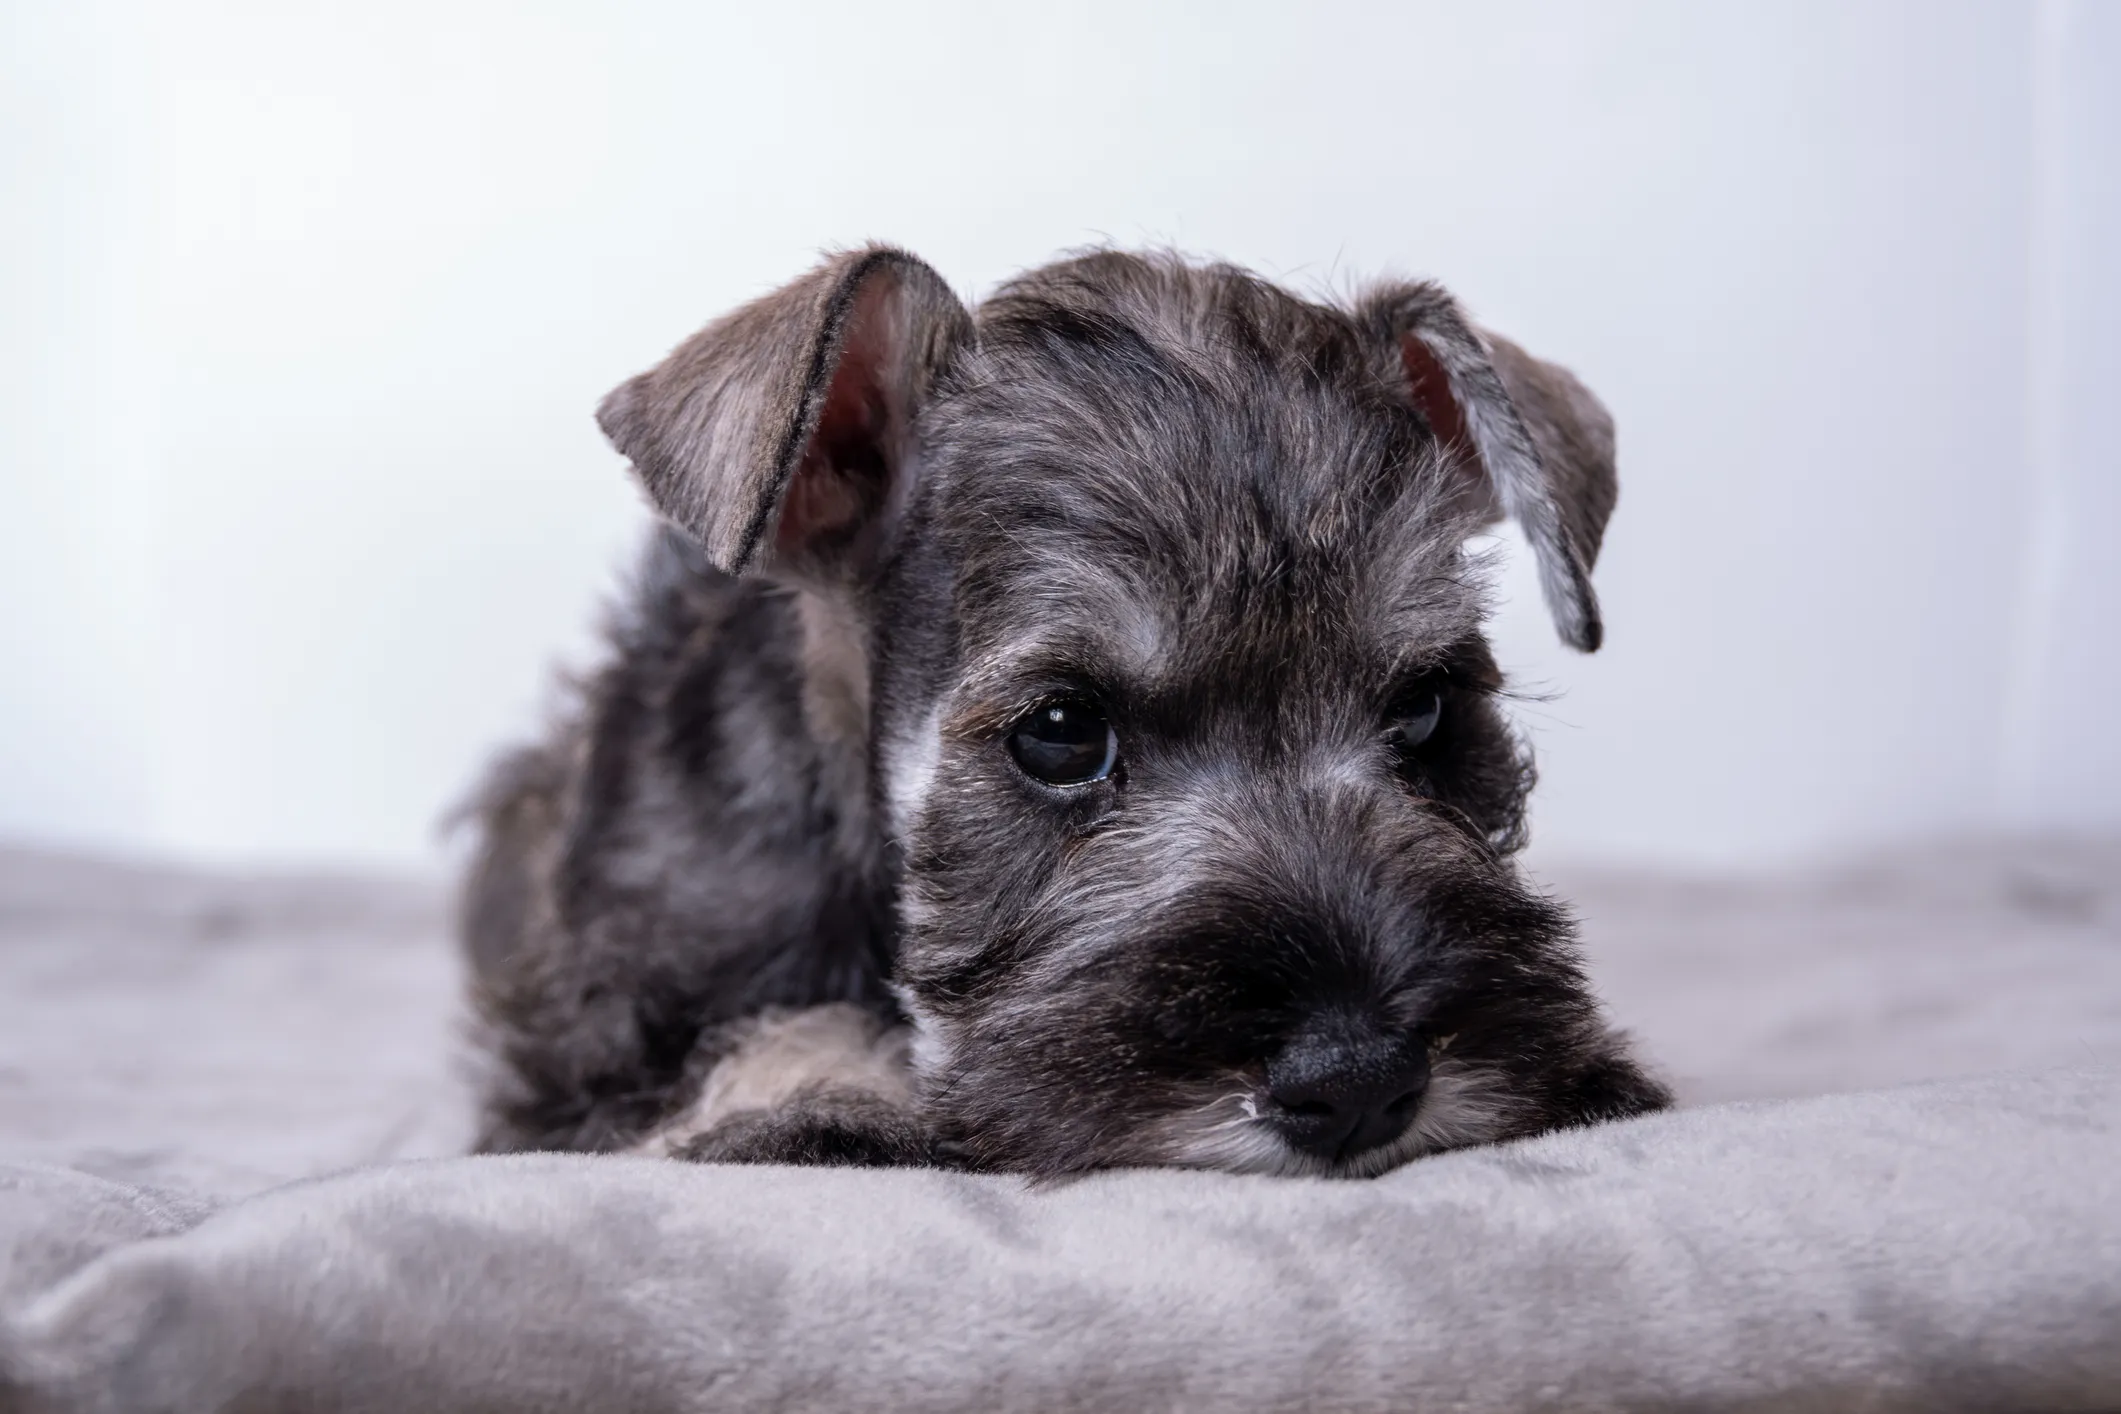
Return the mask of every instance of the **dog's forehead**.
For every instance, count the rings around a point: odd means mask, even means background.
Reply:
[[[1291,666],[1290,658],[1404,657],[1437,650],[1477,631],[1483,601],[1461,565],[1465,532],[1439,451],[1400,385],[1398,357],[1340,311],[1303,301],[1240,271],[1107,253],[1046,268],[1007,287],[979,311],[979,343],[934,429],[945,483],[939,515],[957,561],[967,646],[990,653],[1037,630],[1140,659],[1208,651],[1225,673],[1250,656]]]

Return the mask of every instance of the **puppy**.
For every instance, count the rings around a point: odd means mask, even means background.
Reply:
[[[462,916],[489,1070],[483,1147],[615,1150],[746,1161],[951,1164],[1045,1175],[1127,1164],[1360,1177],[1432,1151],[1639,1113],[1669,1101],[1602,1020],[1572,947],[1569,917],[1515,871],[1532,764],[1501,710],[1471,533],[1506,514],[1524,530],[1562,639],[1589,652],[1602,634],[1589,573],[1616,495],[1610,418],[1573,376],[1472,325],[1434,284],[1384,284],[1342,307],[1309,302],[1232,267],[1103,250],[1031,271],[971,309],[914,256],[881,246],[847,253],[708,327],[602,402],[598,419],[664,519],[610,628],[612,654],[547,740],[502,761],[474,806],[481,839]]]

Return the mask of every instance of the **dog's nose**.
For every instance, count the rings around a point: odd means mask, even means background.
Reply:
[[[1344,1159],[1398,1140],[1413,1121],[1430,1079],[1426,1047],[1417,1039],[1391,1039],[1359,1027],[1336,1025],[1309,1029],[1292,1039],[1267,1065],[1267,1085],[1275,1126],[1293,1147],[1328,1160]]]

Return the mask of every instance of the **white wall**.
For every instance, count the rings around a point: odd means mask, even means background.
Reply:
[[[2031,179],[2034,230],[2029,256],[2025,528],[2019,561],[2012,657],[2008,662],[2001,804],[2007,818],[2024,824],[2113,822],[2121,811],[2121,472],[2121,212],[2121,5],[2049,5],[2037,29],[2038,127]]]
[[[1555,648],[1521,564],[1501,630],[1503,658],[1557,698],[1526,709],[1543,751],[1542,844],[1555,851],[1723,861],[1987,824],[2121,823],[2121,748],[2108,716],[2121,685],[2121,579],[2104,541],[2121,515],[2121,445],[2101,413],[2121,369],[2121,8],[2090,3],[920,6],[15,4],[0,31],[5,248],[0,250],[0,832],[224,859],[430,858],[433,821],[491,747],[534,725],[554,655],[583,656],[594,605],[642,515],[588,414],[598,396],[714,313],[799,271],[820,247],[879,236],[919,249],[969,294],[1068,245],[1168,241],[1316,286],[1389,270],[1443,277],[1485,320],[1578,369],[1617,412],[1624,496],[1599,572],[1611,642],[1591,660]]]

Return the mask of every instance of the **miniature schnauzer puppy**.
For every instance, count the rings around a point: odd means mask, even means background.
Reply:
[[[1386,284],[1343,306],[1308,302],[1233,267],[1103,251],[1033,270],[969,309],[926,264],[895,248],[851,251],[711,325],[603,401],[598,418],[664,519],[610,630],[612,653],[547,740],[501,762],[474,807],[482,838],[465,890],[463,924],[490,1071],[483,1148],[611,1150],[740,1161],[950,1164],[1047,1176],[1107,1166],[1174,1165],[1281,1174],[1368,1176],[1428,1152],[1638,1113],[1669,1102],[1599,1015],[1561,910],[1517,874],[1531,761],[1501,711],[1472,532],[1506,514],[1524,530],[1562,638],[1588,652],[1602,636],[1589,573],[1616,495],[1610,418],[1573,376],[1476,327],[1434,284]]]

